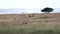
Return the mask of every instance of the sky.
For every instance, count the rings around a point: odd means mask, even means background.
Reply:
[[[60,3],[59,5],[60,1],[60,0],[0,0],[0,9],[4,9],[13,8],[19,8],[32,9],[38,9],[48,7],[56,8],[60,8]]]

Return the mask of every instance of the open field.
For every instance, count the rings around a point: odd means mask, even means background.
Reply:
[[[60,13],[53,13],[49,14],[6,14],[2,15],[1,13],[0,17],[0,34],[60,34]]]

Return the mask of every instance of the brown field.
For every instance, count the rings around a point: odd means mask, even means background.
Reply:
[[[4,14],[2,15],[1,13],[0,18],[0,29],[1,29],[5,28],[3,29],[10,28],[8,29],[12,28],[11,29],[15,28],[19,28],[23,26],[27,27],[36,25],[37,26],[45,26],[43,25],[48,26],[48,25],[51,26],[53,25],[54,26],[58,24],[59,26],[60,24],[60,13],[56,13],[54,14]],[[33,15],[35,16],[32,16]],[[29,17],[30,16],[32,17]]]
[[[49,14],[0,14],[0,34],[60,34],[60,13],[51,13]]]

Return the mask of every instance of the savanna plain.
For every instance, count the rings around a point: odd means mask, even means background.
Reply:
[[[55,13],[45,14],[41,13],[43,14],[0,14],[0,34],[60,34],[60,13]]]

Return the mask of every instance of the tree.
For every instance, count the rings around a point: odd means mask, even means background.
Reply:
[[[48,13],[48,14],[54,10],[55,9],[47,7],[41,10],[41,12],[43,12]]]

